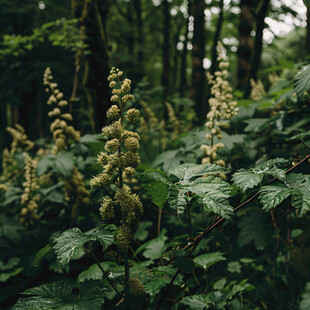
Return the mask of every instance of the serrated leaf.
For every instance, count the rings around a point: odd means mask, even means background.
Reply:
[[[273,235],[274,231],[270,222],[268,222],[268,219],[261,210],[257,209],[252,209],[250,214],[241,218],[238,223],[238,227],[240,230],[238,237],[238,241],[240,246],[244,246],[254,241],[256,248],[260,250],[269,244],[272,240]]]
[[[189,309],[196,310],[203,310],[207,309],[208,306],[214,305],[214,301],[212,297],[212,295],[208,294],[209,295],[201,294],[199,295],[195,295],[186,297],[180,301],[180,303],[189,307]]]
[[[170,205],[171,208],[175,209],[177,216],[179,216],[183,214],[187,205],[186,191],[182,191],[177,188],[174,186],[170,186],[169,191],[168,197],[168,201]]]
[[[84,244],[90,241],[99,241],[103,247],[104,250],[113,243],[114,239],[114,235],[112,232],[113,226],[107,226],[106,229],[98,227],[89,231],[83,234],[79,228],[71,228],[52,240],[56,243],[54,244],[53,249],[57,255],[57,259],[59,260],[60,264],[64,265],[68,264],[71,259],[76,255],[82,252],[84,252],[83,248]]]
[[[223,217],[228,219],[232,216],[234,211],[232,206],[230,206],[228,198],[230,196],[226,194],[219,191],[213,190],[211,190],[207,193],[205,194],[201,200],[203,204],[204,209],[208,212],[212,212]]]
[[[300,216],[302,216],[308,211],[310,211],[310,181],[308,177],[305,182],[296,189],[293,192],[292,201],[292,205],[298,209],[300,213]]]
[[[248,170],[242,169],[233,174],[233,180],[234,184],[238,187],[244,192],[248,189],[252,188],[259,184],[262,180],[264,176],[269,175],[277,178],[281,180],[285,180],[285,171],[278,168],[285,165],[288,161],[284,159],[280,158],[275,158],[277,159],[272,159],[260,164],[253,168]]]
[[[302,299],[300,303],[299,310],[309,310],[310,308],[310,283],[309,281],[306,285],[305,290],[302,295]]]
[[[17,303],[13,306],[12,310],[83,310],[87,309],[100,310],[104,299],[104,293],[105,289],[97,281],[90,281],[80,284],[80,294],[77,296],[76,294],[72,294],[73,287],[67,282],[62,281],[49,284],[47,283],[37,287],[26,290],[23,294],[26,295],[34,295],[26,298],[19,299]]]
[[[147,181],[144,187],[147,193],[151,198],[152,202],[161,209],[162,209],[166,201],[168,196],[169,190],[168,186],[164,183],[160,181],[153,180],[151,181]]]
[[[263,186],[260,191],[259,199],[263,206],[263,210],[267,211],[274,208],[287,198],[292,194],[291,190],[285,186],[281,184],[277,184],[279,185],[275,185]]]
[[[168,171],[168,173],[175,176],[180,180],[186,181],[190,181],[192,178],[205,175],[212,175],[222,173],[226,173],[230,170],[226,168],[215,164],[206,164],[202,165],[187,163],[188,164],[183,164],[172,169]]]
[[[296,74],[295,79],[295,85],[294,89],[296,93],[298,98],[301,98],[304,94],[304,93],[310,89],[310,65],[305,65],[307,66],[303,66],[300,71]]]
[[[168,185],[172,184],[168,178],[168,177],[165,172],[159,169],[147,169],[146,171],[145,169],[144,175],[155,180],[160,181]]]
[[[36,169],[38,176],[40,176],[46,173],[47,171],[51,170],[58,173],[66,178],[69,178],[72,174],[73,169],[74,165],[74,158],[72,154],[68,152],[62,152],[55,155],[54,154],[50,154],[43,157],[39,162]]]
[[[202,268],[206,270],[212,266],[213,265],[221,261],[227,260],[226,259],[221,252],[212,252],[214,253],[209,253],[198,256],[193,259],[195,263],[202,267]]]

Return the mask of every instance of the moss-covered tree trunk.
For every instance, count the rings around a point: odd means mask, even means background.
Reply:
[[[204,0],[194,0],[192,4],[191,14],[194,18],[194,27],[192,43],[193,47],[192,52],[192,72],[191,79],[190,96],[196,104],[196,112],[199,118],[199,121],[202,122],[205,118],[207,109],[207,105],[205,95],[206,85],[205,70],[203,66],[203,61],[205,57],[205,41],[206,43],[204,12],[206,5]]]
[[[237,88],[241,90],[245,89],[248,81],[251,67],[251,59],[253,54],[254,48],[254,44],[253,40],[251,36],[251,32],[253,29],[254,18],[252,12],[251,12],[253,4],[252,5],[253,0],[241,0],[240,7],[239,37],[239,44],[237,54]]]

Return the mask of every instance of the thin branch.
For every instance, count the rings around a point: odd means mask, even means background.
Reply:
[[[205,231],[200,234],[193,239],[193,242],[184,247],[183,250],[185,250],[192,246],[192,247],[189,251],[186,257],[190,257],[202,239],[210,233],[210,232],[224,221],[224,218],[222,217],[214,223],[205,229]],[[178,268],[167,287],[163,294],[159,300],[156,310],[161,310],[161,306],[168,293],[174,282],[180,272],[180,269]],[[260,192],[257,192],[247,200],[241,204],[234,208],[234,212],[237,212],[238,210],[246,205],[251,202],[258,197],[259,193]],[[295,165],[288,169],[284,174],[288,174],[306,161],[310,158],[310,154],[305,157],[305,158]],[[175,257],[172,257],[167,264],[171,264],[173,262]],[[277,179],[278,178],[274,178],[268,183],[270,183]]]

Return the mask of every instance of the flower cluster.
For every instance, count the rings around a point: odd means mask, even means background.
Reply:
[[[266,93],[265,89],[261,80],[258,80],[257,83],[254,79],[250,79],[251,90],[250,97],[253,100],[258,100],[262,98]]]
[[[55,106],[48,114],[49,117],[55,118],[50,127],[55,144],[52,149],[52,154],[57,154],[58,152],[67,148],[70,141],[79,141],[80,137],[80,132],[76,130],[73,126],[67,123],[72,122],[72,117],[71,113],[65,113],[61,110],[68,105],[67,101],[63,99],[63,93],[59,91],[57,83],[52,83],[53,78],[49,66],[44,73],[43,80],[47,92],[51,91],[51,95],[46,104]],[[75,218],[78,213],[78,208],[81,203],[85,204],[89,203],[89,192],[85,186],[82,175],[76,166],[74,166],[72,176],[68,179],[65,180],[65,192],[66,200],[72,204],[72,217]]]
[[[177,138],[180,133],[181,129],[181,125],[179,120],[177,118],[173,107],[169,102],[165,102],[166,108],[167,106],[169,120],[172,126],[173,132],[172,130],[172,135],[171,137],[173,141]]]
[[[23,183],[24,191],[21,197],[21,203],[23,207],[20,213],[21,219],[20,217],[20,222],[26,225],[26,226],[34,224],[34,220],[39,220],[39,217],[37,213],[39,196],[32,195],[39,187],[35,173],[36,167],[38,163],[37,159],[33,159],[26,153],[24,153],[25,167],[25,182]]]
[[[103,220],[111,221],[115,216],[116,207],[122,215],[117,241],[121,249],[126,250],[129,246],[131,238],[138,226],[143,213],[142,203],[137,195],[131,192],[130,186],[124,185],[124,179],[133,176],[135,172],[135,168],[140,164],[140,158],[137,152],[140,147],[139,141],[140,139],[139,135],[135,132],[124,129],[124,121],[127,120],[132,123],[138,118],[140,114],[138,110],[130,108],[125,115],[123,105],[135,98],[130,93],[131,80],[127,79],[121,80],[123,73],[113,67],[108,78],[112,92],[111,102],[114,103],[107,112],[107,117],[110,124],[102,129],[103,135],[107,136],[108,140],[105,145],[105,151],[98,153],[97,163],[103,167],[102,172],[90,180],[91,187],[102,187],[114,183],[117,185],[118,189],[113,198],[108,197],[104,197],[100,209],[100,213]]]
[[[67,124],[72,121],[72,115],[69,113],[63,113],[62,108],[67,106],[68,102],[63,99],[63,93],[59,91],[57,83],[52,82],[53,79],[51,71],[48,66],[44,73],[43,82],[46,87],[46,92],[52,92],[47,102],[48,105],[54,105],[53,110],[48,113],[48,117],[53,117],[55,118],[53,122],[50,127],[50,131],[52,132],[55,143],[52,150],[52,154],[57,154],[59,151],[67,148],[69,140],[79,141],[80,137],[80,132],[76,130],[72,125]]]
[[[236,115],[239,109],[236,106],[237,102],[233,101],[232,90],[227,80],[228,74],[227,70],[229,63],[225,54],[225,51],[220,41],[217,46],[219,66],[219,71],[215,72],[214,76],[208,76],[209,83],[212,84],[211,91],[212,98],[209,99],[210,110],[207,115],[206,127],[209,132],[205,135],[209,143],[208,145],[205,144],[201,145],[201,150],[203,150],[206,156],[202,161],[203,164],[210,163],[215,163],[224,166],[225,162],[222,160],[217,160],[218,154],[217,155],[218,150],[224,147],[224,143],[215,143],[215,136],[218,139],[222,139],[221,127],[222,128],[228,127],[228,121],[232,116]]]

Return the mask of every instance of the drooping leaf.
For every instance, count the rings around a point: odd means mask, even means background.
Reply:
[[[252,172],[244,169],[239,169],[233,176],[233,181],[236,186],[240,188],[244,192],[248,189],[250,189],[254,187],[260,183],[262,176],[260,175],[253,174]]]
[[[212,252],[214,253],[209,253],[200,255],[196,257],[193,259],[196,264],[202,267],[202,268],[206,270],[212,266],[213,265],[221,261],[227,260],[226,259],[221,252]]]
[[[32,266],[38,266],[45,255],[52,250],[52,248],[50,244],[47,244],[47,245],[38,251],[35,256],[32,263]]]
[[[113,243],[114,239],[114,235],[113,231],[115,226],[108,226],[104,228],[102,227],[97,227],[85,233],[81,232],[80,228],[72,228],[64,232],[52,240],[55,242],[53,249],[57,255],[57,258],[62,265],[68,264],[71,259],[76,255],[84,252],[83,248],[84,244],[90,241],[99,241],[103,247],[105,249]]]
[[[146,191],[148,196],[150,196],[153,203],[161,209],[162,209],[167,199],[169,193],[169,189],[167,185],[160,181],[152,180],[150,181],[146,181],[144,185],[144,187]]]
[[[15,268],[7,272],[1,272],[0,275],[0,282],[4,282],[11,278],[12,277],[16,276],[17,275],[25,269],[21,267],[16,267],[18,268]]]
[[[310,211],[310,178],[308,177],[305,182],[301,185],[298,186],[293,192],[292,201],[292,205],[298,209],[300,213],[300,217],[301,216],[305,215],[306,212]]]
[[[22,294],[30,296],[28,297],[19,299],[17,303],[13,306],[12,310],[83,310],[87,309],[100,310],[104,299],[104,293],[106,289],[99,283],[95,281],[88,281],[80,284],[80,294],[78,295],[72,293],[73,287],[67,282],[62,281],[60,282],[47,283],[27,290]]]
[[[168,201],[169,203],[171,208],[175,209],[177,216],[179,216],[183,214],[186,208],[187,204],[187,202],[186,191],[179,190],[176,186],[172,185],[169,188]]]
[[[303,132],[293,136],[287,139],[287,141],[296,140],[304,140],[304,138],[310,135],[310,129],[309,131]]]

